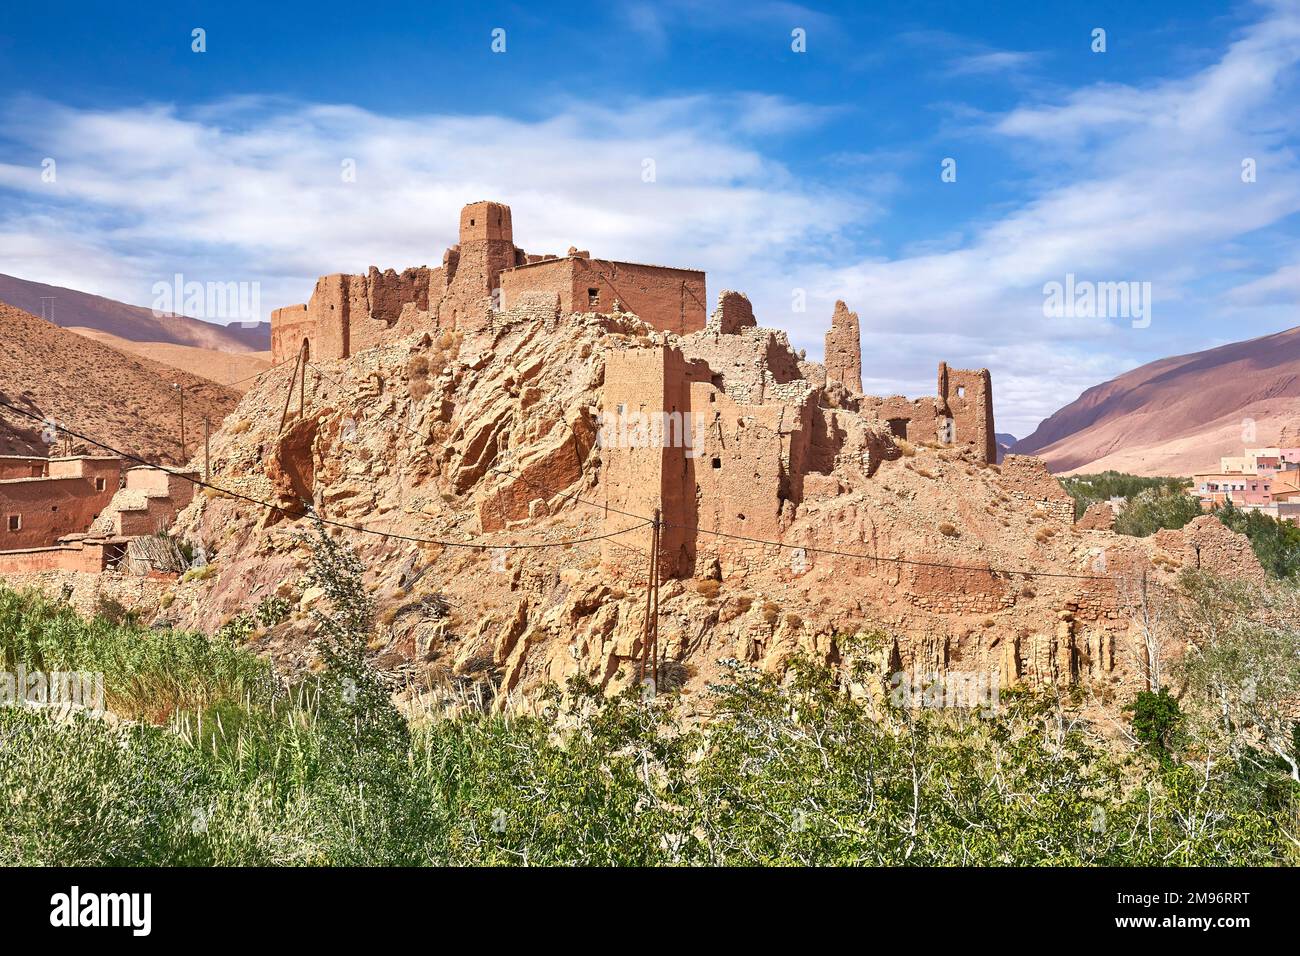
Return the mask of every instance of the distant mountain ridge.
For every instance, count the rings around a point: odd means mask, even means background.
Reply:
[[[1221,456],[1241,453],[1243,446],[1267,446],[1277,442],[1284,428],[1300,420],[1300,327],[1274,334],[1149,363],[1090,389],[1043,421],[1033,433],[1015,444],[1013,452],[1044,457],[1053,472],[1092,472],[1112,469],[1142,475],[1185,475],[1215,469]]]
[[[182,315],[155,316],[150,309],[71,289],[0,274],[0,301],[64,327],[86,327],[134,342],[154,342],[230,352],[260,352],[270,350],[270,323],[220,325]],[[44,307],[52,297],[52,308]]]
[[[181,465],[199,449],[204,419],[215,429],[239,401],[239,393],[197,375],[136,355],[131,355],[59,327],[16,308],[0,303],[0,335],[5,345],[0,351],[0,398],[29,414],[0,409],[0,455],[48,455],[51,450],[43,423],[49,420],[103,443],[153,462]],[[177,386],[184,390],[186,428],[184,457],[181,452],[180,399]],[[71,453],[104,453],[96,445],[73,439]]]

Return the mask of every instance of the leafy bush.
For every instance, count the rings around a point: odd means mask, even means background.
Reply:
[[[1096,474],[1063,477],[1059,479],[1062,486],[1075,500],[1075,517],[1077,521],[1092,503],[1118,497],[1131,501],[1136,496],[1143,491],[1168,492],[1181,491],[1190,486],[1190,481],[1181,478],[1165,477],[1141,477],[1111,470]]]
[[[9,708],[0,712],[0,805],[0,864],[330,864],[751,865],[756,864],[1201,865],[1294,863],[1299,786],[1276,766],[1226,755],[1191,767],[1164,702],[1138,707],[1168,759],[1115,749],[1077,720],[1065,720],[1057,700],[1012,691],[994,712],[898,709],[885,698],[883,675],[870,664],[880,647],[841,638],[845,674],[798,657],[783,678],[731,662],[708,696],[713,719],[703,724],[671,694],[643,700],[637,689],[609,698],[583,678],[546,694],[536,716],[509,717],[476,711],[411,727],[399,717],[365,655],[374,615],[355,554],[319,529],[310,539],[313,581],[328,593],[316,623],[326,672],[291,689],[263,680],[265,664],[220,640],[173,632],[119,631],[21,595],[0,591],[0,644],[10,665],[108,669],[153,690],[173,668],[182,693],[165,726],[130,725]],[[202,674],[203,694],[187,686]]]
[[[1168,759],[1182,718],[1182,714],[1177,700],[1170,695],[1167,688],[1162,688],[1157,692],[1146,690],[1139,692],[1136,699],[1127,709],[1133,713],[1132,726],[1137,739],[1147,745],[1159,759]]]
[[[1117,516],[1114,527],[1117,533],[1140,537],[1145,537],[1163,529],[1180,529],[1193,519],[1204,513],[1198,499],[1179,489],[1159,488],[1146,490],[1137,494]]]

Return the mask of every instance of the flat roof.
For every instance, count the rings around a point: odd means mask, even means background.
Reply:
[[[109,455],[92,455],[58,456],[51,457],[28,455],[0,455],[0,460],[9,460],[35,462],[91,460],[99,460],[103,461],[122,460],[119,456]]]
[[[579,260],[599,262],[605,262],[616,265],[622,265],[667,270],[681,272],[689,272],[704,275],[704,270],[694,269],[672,266],[607,259],[591,256],[564,255],[540,259],[530,263],[526,263],[500,270],[504,272],[515,271],[541,265],[570,260]]]

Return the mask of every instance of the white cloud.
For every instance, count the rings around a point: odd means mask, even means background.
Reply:
[[[82,263],[116,261],[118,268],[97,267],[69,285],[140,303],[154,281],[180,271],[199,279],[261,280],[265,306],[303,299],[319,273],[436,263],[455,237],[458,209],[466,202],[490,197],[515,207],[516,242],[533,251],[562,251],[571,244],[609,256],[730,271],[781,258],[790,249],[836,232],[873,211],[862,198],[805,185],[756,148],[756,138],[821,124],[830,114],[769,96],[739,95],[725,98],[683,97],[611,106],[565,103],[548,117],[534,122],[490,116],[385,117],[356,107],[242,99],[189,112],[162,105],[112,111],[85,111],[43,102],[13,103],[7,126],[27,137],[22,152],[57,159],[57,182],[41,183],[38,168],[0,164],[0,184],[20,197],[1,221],[12,271],[41,281],[68,280],[70,242]],[[355,161],[356,182],[343,181],[343,161]],[[654,162],[654,182],[643,181],[646,161]]]
[[[184,110],[165,104],[96,112],[30,100],[11,103],[6,124],[14,156],[57,158],[58,182],[44,185],[37,165],[0,164],[0,186],[14,198],[0,207],[0,270],[147,305],[151,283],[180,271],[195,279],[260,280],[264,308],[305,299],[318,273],[437,263],[455,235],[458,208],[468,201],[493,197],[513,205],[517,243],[533,252],[562,251],[572,244],[604,256],[706,268],[711,296],[724,287],[748,291],[764,324],[788,328],[795,343],[818,357],[834,299],[843,298],[862,316],[865,374],[878,391],[930,394],[937,361],[993,369],[999,429],[1022,435],[1089,385],[1160,355],[1194,350],[1224,332],[1215,310],[1228,309],[1245,337],[1267,331],[1296,280],[1284,250],[1260,236],[1300,210],[1300,169],[1288,96],[1300,57],[1300,19],[1289,2],[1243,33],[1215,63],[1190,76],[1142,85],[1105,83],[967,121],[966,137],[1010,152],[1026,169],[1018,200],[997,208],[997,217],[913,236],[892,259],[878,254],[869,231],[907,164],[897,150],[853,151],[837,130],[824,167],[837,177],[831,186],[807,181],[771,157],[773,141],[841,121],[839,111],[760,94],[678,97],[618,103],[561,102],[536,121],[485,115],[386,116],[355,107],[244,97]],[[1070,272],[1084,279],[1151,281],[1156,302],[1151,329],[1103,320],[1045,320],[1042,284]],[[1023,67],[1026,55],[957,47],[970,69]],[[1227,251],[1257,278],[1207,293],[1203,277],[1224,276]],[[648,35],[680,25],[685,6],[641,23]],[[779,3],[762,5],[770,29],[806,11]],[[1246,155],[1257,160],[1258,182],[1243,184],[1238,173]],[[340,163],[356,160],[357,182],[343,183]],[[790,310],[795,289],[807,290],[807,312]],[[969,174],[963,165],[958,185],[934,181],[920,188],[961,189]],[[656,183],[641,181],[646,159],[655,163]]]

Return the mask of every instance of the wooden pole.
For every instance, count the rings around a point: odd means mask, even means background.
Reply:
[[[642,648],[638,682],[644,682],[646,676],[647,666],[651,659],[651,651],[654,590],[654,583],[657,571],[656,564],[656,549],[653,544],[654,538],[657,533],[657,528],[652,528],[652,545],[649,557],[649,563],[646,592],[645,616],[643,623]]]
[[[210,480],[210,419],[206,417],[204,419],[204,481]]]
[[[293,394],[295,382],[298,376],[299,367],[303,357],[301,348],[296,357],[295,366],[289,381],[289,386],[282,412],[282,416],[279,428],[279,433],[283,432],[288,410]]]
[[[185,430],[184,401],[184,389],[179,383],[175,383],[180,399],[180,432],[181,460],[183,465],[188,460]]]
[[[653,607],[651,619],[652,635],[652,655],[653,679],[657,695],[659,691],[659,656],[658,633],[659,601],[660,569],[660,548],[661,530],[660,509],[656,508],[654,512],[653,539],[653,572],[652,576],[653,588]]]
[[[302,359],[301,363],[299,395],[300,399],[299,416],[300,420],[305,418],[305,385],[307,361],[306,354],[306,344],[302,348]]]

